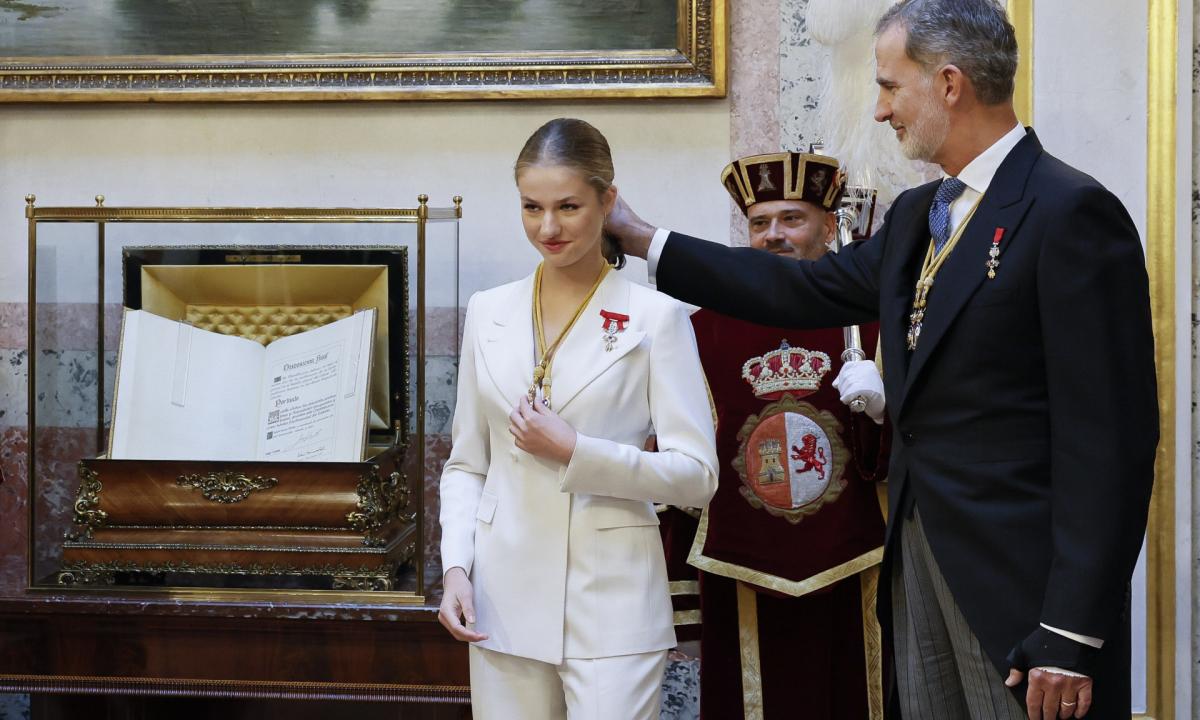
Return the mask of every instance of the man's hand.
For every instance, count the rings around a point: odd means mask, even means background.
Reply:
[[[488,636],[473,631],[465,626],[475,622],[475,613],[473,605],[473,587],[463,567],[454,567],[445,573],[443,585],[443,596],[438,615],[439,621],[456,639],[467,642],[475,642],[486,640]]]
[[[1045,720],[1075,718],[1082,718],[1089,712],[1092,702],[1092,692],[1093,682],[1090,677],[1078,674],[1068,674],[1054,669],[1042,668],[1032,668],[1029,674],[1029,682],[1026,697],[1028,719],[1033,720]],[[1025,675],[1014,667],[1005,682],[1009,688],[1018,686]]]
[[[577,433],[570,425],[539,400],[531,402],[527,396],[522,396],[517,402],[509,417],[510,421],[509,431],[513,436],[517,447],[533,455],[557,461],[564,465],[568,465],[574,451],[577,439]]]
[[[839,391],[841,401],[848,405],[854,400],[860,398],[866,403],[865,413],[878,424],[882,424],[886,407],[883,383],[876,364],[870,360],[846,361],[832,386]]]
[[[629,206],[619,194],[612,209],[605,220],[604,233],[617,243],[625,254],[645,259],[647,255],[656,228],[642,220]]]

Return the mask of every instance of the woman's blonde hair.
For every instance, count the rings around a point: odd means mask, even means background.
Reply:
[[[518,156],[514,169],[514,179],[525,169],[534,166],[560,166],[575,170],[602,196],[612,185],[614,170],[610,149],[606,138],[595,127],[584,121],[570,118],[557,118],[542,125],[529,137]],[[607,261],[616,268],[624,267],[625,257],[618,244],[603,234],[602,239],[602,251]]]

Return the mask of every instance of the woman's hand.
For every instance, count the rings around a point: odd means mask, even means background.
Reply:
[[[473,589],[464,569],[460,567],[454,567],[445,573],[443,585],[444,592],[438,615],[439,621],[456,639],[467,642],[475,642],[486,640],[488,636],[468,629],[464,623],[475,623],[475,613],[473,605]]]
[[[531,402],[527,396],[521,396],[509,417],[510,421],[509,431],[514,437],[516,446],[532,455],[558,461],[564,465],[568,464],[573,454],[577,438],[577,432],[558,415],[539,401]]]

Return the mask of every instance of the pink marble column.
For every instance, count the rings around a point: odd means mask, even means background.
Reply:
[[[731,25],[729,58],[730,136],[731,160],[746,155],[777,152],[781,149],[779,107],[780,90],[779,59],[780,25],[780,0],[735,0],[729,3]],[[730,229],[731,245],[745,245],[747,241],[747,228],[745,216],[731,202]],[[714,169],[713,182],[719,181],[719,169]]]
[[[26,303],[0,303],[0,518],[0,546],[5,550],[0,555],[0,596],[21,593],[26,584],[26,569],[28,538],[28,434],[26,426],[25,376],[27,363],[26,350],[27,338]]]

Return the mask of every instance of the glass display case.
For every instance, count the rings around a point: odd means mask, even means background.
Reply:
[[[424,195],[409,209],[105,207],[101,196],[94,207],[38,207],[29,195],[29,457],[30,517],[29,588],[142,592],[314,593],[332,598],[341,593],[401,603],[423,603],[434,535],[425,513],[426,482],[439,468],[449,444],[459,336],[458,257],[460,197],[449,207],[430,207]],[[313,358],[337,360],[321,378],[309,373],[319,391],[275,444],[291,454],[238,455],[223,434],[239,427],[231,406],[248,405],[262,411],[262,421],[246,425],[262,439],[281,433],[279,406],[294,400],[266,387],[283,387],[300,361],[265,367],[260,395],[245,390],[248,370],[233,361],[245,347],[291,341],[365,312],[357,335],[321,340]],[[158,385],[176,420],[163,420],[129,398],[154,394]],[[352,448],[353,457],[330,455],[316,438],[322,431]],[[154,336],[127,319],[144,312],[173,334]],[[325,411],[336,400],[358,409],[360,425]],[[244,338],[213,352],[198,349],[216,335]],[[150,440],[135,447],[115,442],[134,430]],[[114,432],[114,404],[121,414]]]

